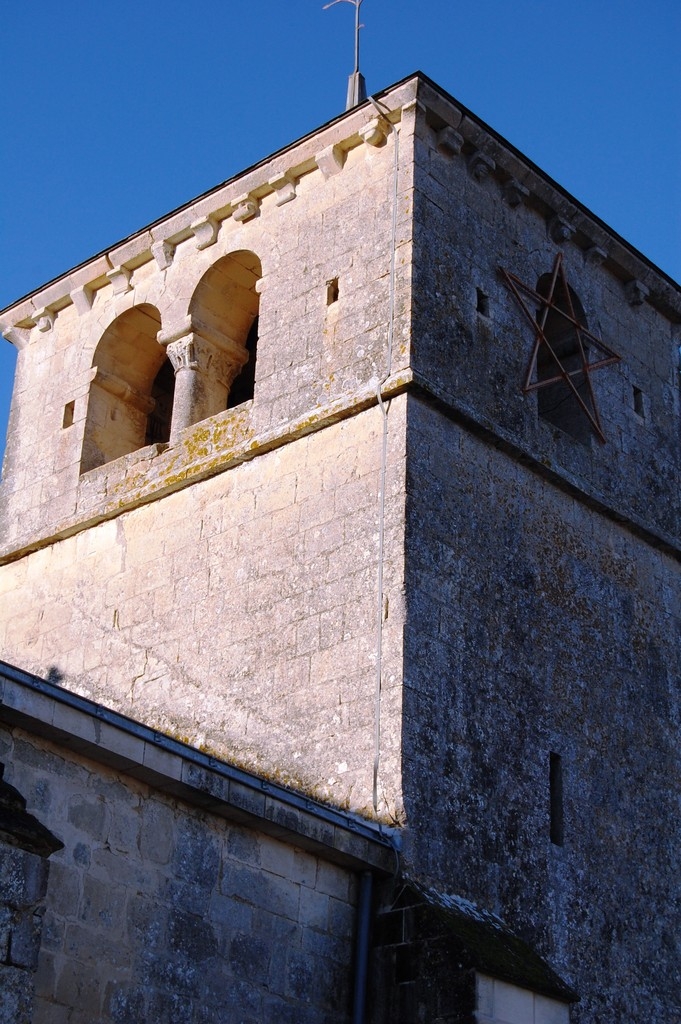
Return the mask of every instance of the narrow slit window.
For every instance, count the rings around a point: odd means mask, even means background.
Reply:
[[[550,802],[550,840],[555,845],[560,846],[564,844],[563,783],[562,757],[553,751],[550,755],[549,776]]]
[[[490,316],[489,298],[479,287],[475,290],[477,295],[476,306],[477,312],[486,317]]]
[[[633,396],[633,405],[635,413],[642,419],[645,419],[644,412],[643,392],[638,388],[635,385],[632,390]]]
[[[250,329],[246,341],[246,347],[248,354],[248,360],[233,382],[228,395],[227,408],[233,408],[254,398],[258,332],[258,317],[256,316]]]
[[[338,278],[333,278],[327,282],[326,291],[326,304],[329,306],[337,302],[339,297],[339,282]]]
[[[170,360],[166,358],[154,380],[151,393],[153,408],[148,417],[145,440],[145,444],[160,443],[165,443],[169,442],[170,434],[175,384],[175,375]]]
[[[75,401],[69,401],[64,408],[62,428],[70,427],[74,423]]]

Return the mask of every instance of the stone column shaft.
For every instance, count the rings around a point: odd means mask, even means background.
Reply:
[[[237,346],[228,339],[207,338],[195,329],[167,344],[167,351],[175,372],[175,392],[171,425],[170,442],[174,443],[184,429],[225,409],[230,386],[248,358],[245,347]]]

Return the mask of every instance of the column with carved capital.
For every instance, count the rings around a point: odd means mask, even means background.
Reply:
[[[183,429],[226,409],[229,390],[234,379],[247,361],[248,353],[245,344],[240,344],[219,331],[200,322],[195,317],[189,316],[176,328],[160,332],[157,340],[165,346],[175,372],[175,389],[170,438],[171,445],[176,441]]]

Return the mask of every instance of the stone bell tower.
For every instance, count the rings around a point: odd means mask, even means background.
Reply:
[[[20,352],[3,481],[0,631],[6,660],[226,762],[399,832],[405,891],[388,906],[374,937],[388,983],[374,1003],[375,1018],[505,1022],[681,1019],[678,970],[681,769],[678,714],[680,513],[679,288],[495,132],[421,74],[416,74],[64,275],[2,313],[2,328]],[[447,938],[425,929],[404,961],[405,936],[418,916],[413,893],[446,923]],[[501,919],[515,939],[488,941]]]

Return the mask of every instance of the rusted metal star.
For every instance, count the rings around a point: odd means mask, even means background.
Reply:
[[[599,439],[605,444],[606,439],[601,424],[591,383],[591,375],[594,371],[619,362],[621,357],[588,329],[577,317],[563,262],[562,253],[558,253],[555,259],[549,286],[545,295],[525,284],[515,275],[500,267],[500,272],[517,301],[535,336],[535,340],[522,390],[526,393],[563,382],[586,416]],[[564,365],[564,355],[556,350],[556,346],[546,332],[547,319],[550,314],[560,317],[563,325],[562,336],[571,335],[571,367]],[[556,371],[539,376],[537,364],[542,345],[550,358],[543,360]],[[527,296],[537,304],[535,312],[529,306]],[[584,385],[586,400],[574,381]]]

